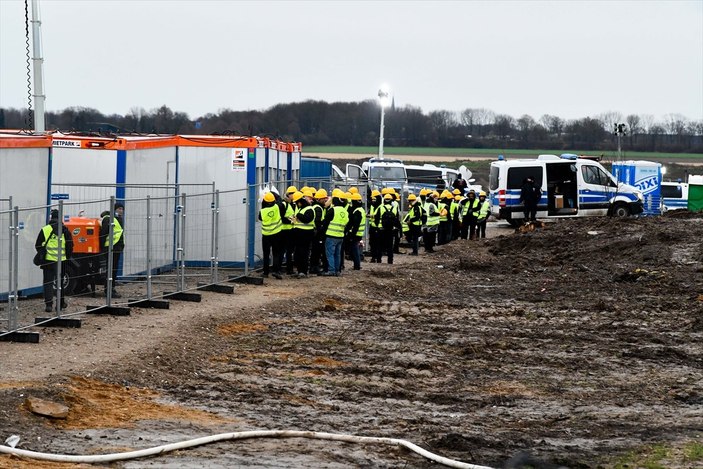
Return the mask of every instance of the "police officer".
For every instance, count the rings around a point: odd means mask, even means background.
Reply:
[[[43,273],[43,290],[45,306],[45,312],[51,312],[52,308],[54,293],[54,284],[56,280],[59,244],[61,248],[61,254],[62,272],[65,272],[64,267],[67,259],[71,258],[73,250],[73,241],[70,232],[66,227],[62,225],[61,236],[57,236],[59,212],[55,209],[50,211],[50,218],[49,223],[42,228],[39,233],[35,242],[35,248],[38,253],[43,253],[44,264],[39,265]],[[67,308],[65,297],[61,296],[61,309]]]

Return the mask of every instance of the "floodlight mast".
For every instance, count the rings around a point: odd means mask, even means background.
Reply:
[[[38,0],[32,0],[32,22],[33,64],[34,88],[33,98],[34,104],[34,129],[35,133],[45,132],[45,97],[43,87],[43,59],[41,56],[41,20],[40,20]]]
[[[384,127],[385,109],[388,105],[390,100],[390,91],[389,86],[385,84],[380,87],[378,94],[381,110],[380,132],[379,137],[379,149],[378,156],[380,160],[384,158],[383,148],[384,140]]]

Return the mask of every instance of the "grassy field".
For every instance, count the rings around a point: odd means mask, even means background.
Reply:
[[[518,149],[505,150],[493,149],[410,147],[384,147],[384,154],[391,156],[396,155],[448,156],[458,157],[463,156],[485,156],[491,159],[502,153],[505,157],[534,156],[541,154],[552,154],[571,153],[591,155],[598,155],[602,154],[605,159],[612,159],[616,157],[616,152],[612,151],[603,152],[574,150],[570,151],[541,149],[530,150]],[[303,146],[303,153],[308,154],[317,152],[324,153],[339,153],[358,154],[362,156],[369,157],[377,154],[379,147],[367,146]],[[625,159],[651,159],[662,160],[671,159],[682,160],[686,159],[703,160],[703,154],[687,153],[634,152],[623,152]]]

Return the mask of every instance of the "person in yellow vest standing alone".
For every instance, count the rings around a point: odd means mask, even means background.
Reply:
[[[64,226],[62,226],[62,235],[57,237],[59,212],[57,210],[51,210],[49,223],[43,227],[39,233],[35,243],[35,248],[38,253],[43,254],[44,263],[40,264],[43,274],[43,288],[45,307],[45,312],[51,312],[52,308],[54,293],[54,284],[56,280],[58,255],[60,245],[62,268],[62,272],[65,272],[64,264],[66,260],[71,258],[73,249],[73,241],[69,230]],[[68,307],[62,295],[61,302],[61,309]]]

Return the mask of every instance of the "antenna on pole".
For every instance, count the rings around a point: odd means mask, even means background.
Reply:
[[[38,0],[31,0],[32,10],[32,31],[33,59],[34,92],[33,97],[35,110],[34,117],[34,129],[36,133],[45,132],[45,97],[43,87],[43,59],[41,56],[41,22],[40,20]]]

